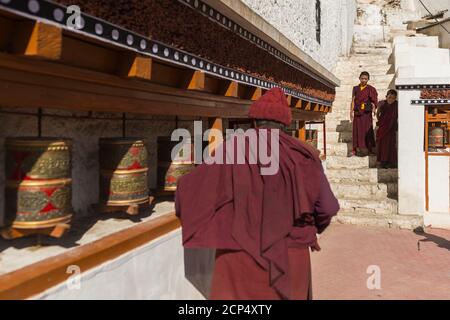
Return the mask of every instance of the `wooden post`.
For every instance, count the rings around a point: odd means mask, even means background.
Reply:
[[[322,160],[326,160],[327,156],[327,144],[326,139],[327,141],[326,136],[326,120],[324,120],[323,123],[323,144],[324,152],[324,156]]]
[[[427,213],[429,210],[429,137],[428,139],[429,131],[429,117],[428,108],[426,105],[424,109],[425,115],[425,145],[425,191],[426,209]]]
[[[223,119],[221,118],[210,118],[209,121],[209,125],[210,129],[213,129],[218,130],[221,132],[221,136],[216,136],[217,132],[214,133],[214,131],[210,132],[210,134],[208,138],[208,144],[209,142],[208,149],[209,155],[211,155],[216,148],[223,142],[223,134],[224,130],[223,125]]]
[[[298,136],[299,140],[306,142],[306,125],[305,121],[299,121],[299,125]]]

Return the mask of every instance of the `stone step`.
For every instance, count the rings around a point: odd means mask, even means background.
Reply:
[[[350,62],[346,63],[340,62],[334,70],[334,74],[338,76],[349,75],[353,75],[358,77],[362,71],[368,71],[371,75],[380,74],[388,74],[392,67],[390,64],[384,63],[377,65],[356,65]]]
[[[389,56],[392,52],[392,48],[381,48],[371,47],[359,46],[357,47],[353,47],[352,49],[352,53],[359,54],[370,54],[368,55],[375,54],[379,54],[383,56]]]
[[[346,168],[342,169],[328,169],[327,167],[326,174],[330,183],[385,183],[398,182],[398,169],[386,169],[370,168],[350,169]]]
[[[364,157],[360,157],[356,156],[352,157],[334,156],[329,156],[326,161],[327,169],[360,169],[376,167],[376,156]]]
[[[398,214],[398,204],[397,200],[389,199],[379,200],[381,199],[372,199],[367,197],[356,200],[354,199],[338,199],[341,209],[347,212],[354,213],[359,212],[367,214],[380,215]]]
[[[396,229],[414,230],[415,228],[424,226],[424,221],[422,216],[414,215],[401,215],[397,214],[385,215],[382,216],[374,214],[370,214],[356,211],[349,211],[341,210],[338,215],[333,218],[333,223],[349,224],[363,226],[382,227]]]
[[[349,156],[352,150],[352,144],[342,143],[331,144],[333,143],[327,143],[327,156],[340,156],[345,157]]]
[[[390,87],[392,83],[392,80],[388,81],[378,82],[372,81],[369,83],[377,89],[377,91],[381,91],[382,90]],[[341,84],[341,86],[336,88],[336,93],[345,92],[349,92],[351,98],[351,95],[353,88],[355,85],[356,84],[351,85],[347,84]]]
[[[389,58],[390,55],[353,55],[347,60],[342,62],[347,63],[352,63],[362,65],[371,65],[388,64]]]
[[[382,75],[371,75],[370,82],[373,83],[389,83],[394,79],[395,75],[393,74],[386,74]],[[341,80],[341,86],[344,85],[350,85],[354,86],[358,84],[359,82],[357,76],[356,78],[352,75],[347,75],[338,78]]]
[[[327,132],[327,142],[334,143],[340,142],[347,143],[352,142],[352,132],[333,132],[329,131],[331,132]]]
[[[326,126],[327,130],[338,132],[345,132],[352,131],[353,127],[353,125],[349,120],[345,120],[337,119],[335,120],[327,117],[326,122]],[[347,114],[349,113],[348,111]]]
[[[339,199],[357,200],[361,198],[369,198],[372,200],[378,199],[381,200],[388,198],[393,199],[397,199],[398,191],[398,183],[379,183],[375,184],[369,183],[356,184],[354,183],[350,184],[350,183],[345,184],[341,183],[331,183],[330,185],[335,196]]]

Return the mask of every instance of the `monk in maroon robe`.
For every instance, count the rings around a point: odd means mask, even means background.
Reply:
[[[369,153],[374,154],[375,145],[375,137],[373,127],[373,115],[375,115],[377,103],[378,103],[378,94],[376,89],[367,83],[369,82],[370,76],[368,72],[363,72],[360,76],[360,85],[354,87],[352,94],[352,103],[350,113],[350,117],[353,122],[353,150],[352,155],[356,155],[360,149],[367,149]]]
[[[320,250],[315,233],[322,233],[330,223],[332,218],[339,211],[339,205],[330,188],[317,152],[314,148],[283,132],[279,129],[291,124],[292,119],[291,110],[282,89],[273,88],[250,107],[249,116],[254,122],[254,131],[260,144],[266,145],[269,150],[279,149],[278,170],[272,175],[261,174],[264,166],[259,160],[255,163],[250,160],[250,144],[236,144],[235,150],[244,150],[246,160],[241,164],[202,164],[189,174],[180,179],[176,194],[176,211],[182,222],[183,242],[184,248],[216,248],[216,257],[210,299],[235,300],[312,299],[310,250]],[[214,153],[230,147],[224,142]],[[273,143],[272,134],[280,138]]]
[[[392,167],[397,167],[397,139],[396,135],[398,128],[398,111],[397,92],[394,90],[388,90],[387,99],[379,103],[377,114],[378,121],[377,140],[378,151],[377,154],[377,159],[383,168]]]

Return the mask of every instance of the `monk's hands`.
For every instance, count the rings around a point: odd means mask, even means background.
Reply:
[[[311,244],[311,248],[312,252],[316,252],[317,250],[317,252],[321,251],[321,248],[319,244],[317,238],[315,242],[312,246]]]
[[[350,120],[352,123],[354,119],[354,115],[353,111],[350,111]]]

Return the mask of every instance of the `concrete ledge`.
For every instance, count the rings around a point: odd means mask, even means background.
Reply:
[[[169,213],[157,218],[134,226],[102,238],[98,240],[54,256],[7,274],[0,276],[0,300],[11,300],[26,299],[38,294],[69,279],[71,274],[67,272],[69,266],[77,265],[81,270],[87,271],[108,261],[116,258],[132,250],[150,242],[177,229],[181,226],[179,221],[174,213]]]

